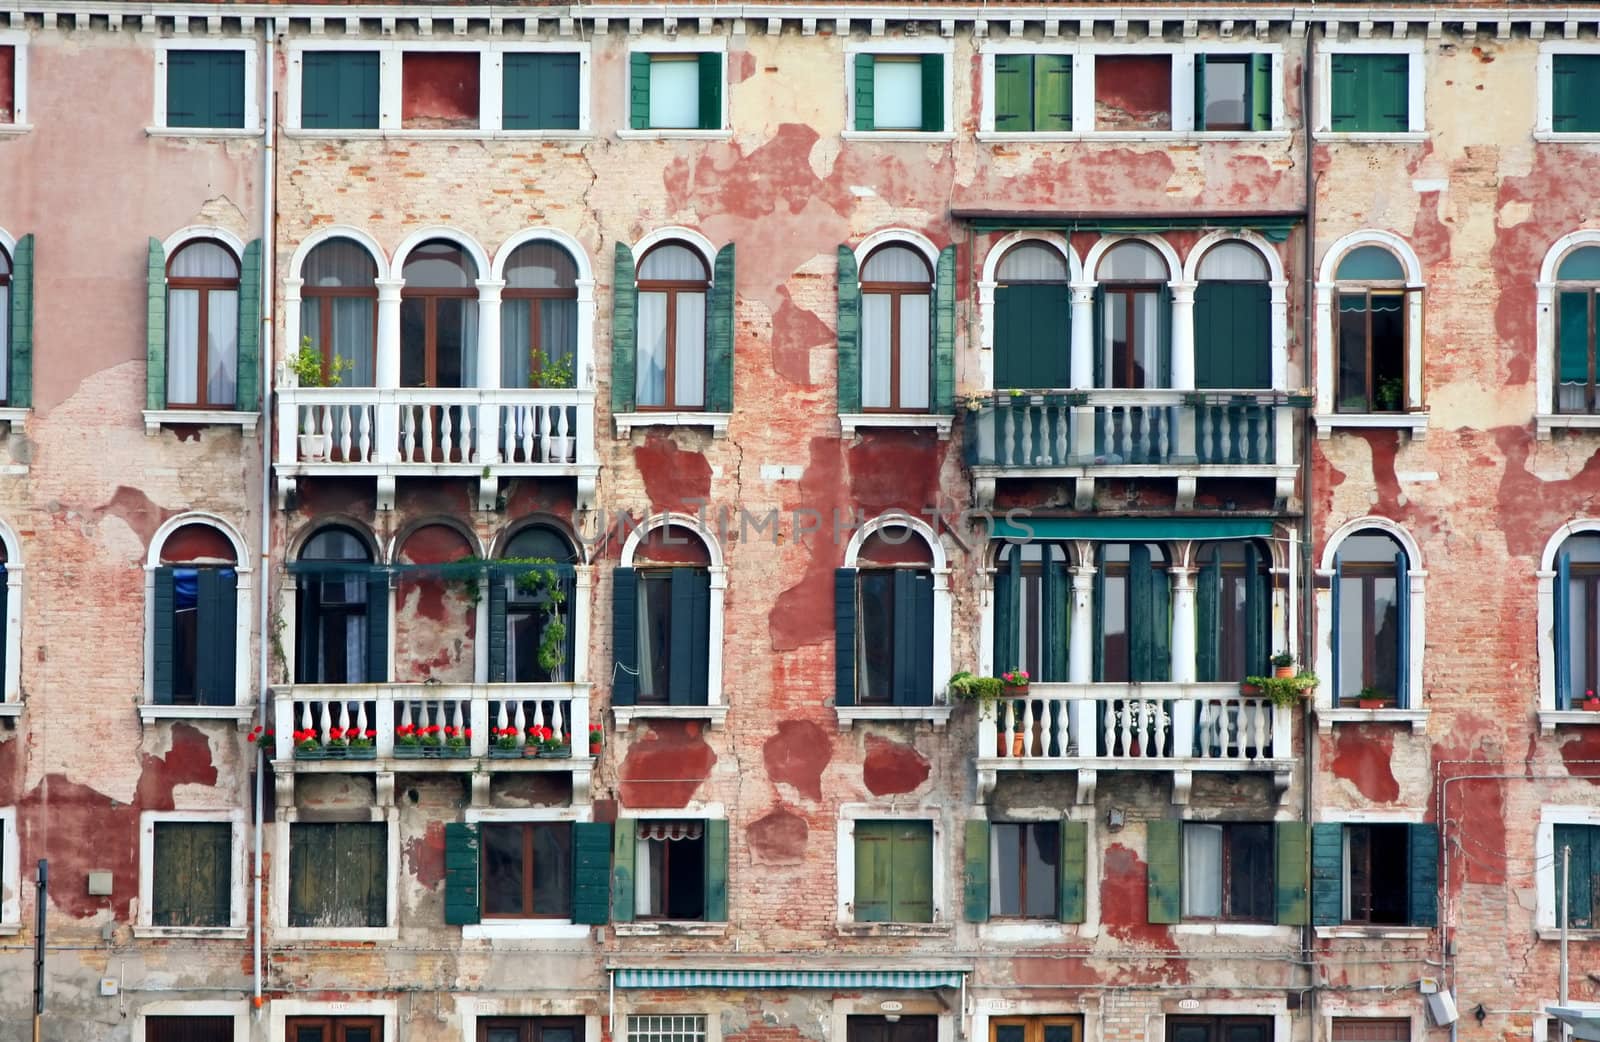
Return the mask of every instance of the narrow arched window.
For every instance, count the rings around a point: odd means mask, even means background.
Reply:
[[[1572,536],[1563,542],[1556,558],[1556,580],[1554,588],[1554,625],[1556,668],[1556,708],[1561,709],[1577,708],[1591,692],[1600,691],[1600,534],[1588,533]]]
[[[1065,544],[1032,541],[1024,543],[1002,544],[997,554],[994,584],[994,668],[997,673],[1022,667],[1032,679],[1044,682],[1067,682],[1072,591]]]
[[[477,314],[476,266],[462,246],[447,240],[429,240],[411,252],[403,268],[404,285],[401,304],[401,386],[410,387],[457,388],[476,385]]]
[[[1557,269],[1557,375],[1555,401],[1557,413],[1593,414],[1600,411],[1600,354],[1597,350],[1597,323],[1600,319],[1597,297],[1600,293],[1600,246],[1584,246],[1567,253]]]
[[[927,411],[930,401],[933,273],[923,255],[904,245],[890,244],[875,249],[862,265],[860,277],[861,309],[861,403],[864,411]]]
[[[236,402],[240,268],[238,258],[226,247],[212,240],[196,240],[183,245],[172,255],[167,268],[167,406],[174,408],[233,409]]]
[[[1196,591],[1196,677],[1201,682],[1237,682],[1250,675],[1263,675],[1269,671],[1271,648],[1271,595],[1270,554],[1255,541],[1225,541],[1199,546]]]
[[[1111,248],[1100,260],[1096,273],[1097,316],[1096,386],[1113,388],[1158,388],[1170,385],[1170,273],[1163,257],[1149,244],[1127,240]]]
[[[1340,703],[1375,702],[1390,708],[1410,707],[1408,656],[1409,652],[1410,567],[1406,552],[1393,535],[1379,529],[1363,529],[1341,541],[1335,559],[1335,576],[1333,589],[1335,692]]]
[[[1168,560],[1163,546],[1152,543],[1102,543],[1098,549],[1094,596],[1095,661],[1093,674],[1096,682],[1115,683],[1166,681],[1170,679],[1171,599]]]
[[[572,665],[575,649],[575,570],[577,556],[570,539],[550,525],[534,524],[519,530],[506,544],[500,561],[491,572],[489,605],[491,634],[489,664],[491,682],[530,683],[566,683],[573,678]]]
[[[1407,383],[1408,355],[1407,288],[1402,263],[1391,251],[1375,244],[1354,248],[1340,260],[1335,276],[1337,304],[1336,340],[1337,344],[1336,411],[1360,413],[1405,411],[1411,396]]]
[[[350,528],[330,527],[317,532],[306,542],[295,565],[297,584],[296,682],[303,684],[351,684],[383,682],[388,675],[388,575],[375,568],[368,544]]]
[[[998,266],[994,302],[994,387],[1050,389],[1070,387],[1070,291],[1068,263],[1058,251],[1040,242],[1023,242],[1008,250]]]
[[[377,291],[376,287],[377,267],[369,252],[351,239],[339,238],[323,242],[310,251],[302,267],[301,312],[301,337],[309,339],[311,349],[322,356],[324,374],[338,373],[340,386],[371,387],[375,382]]]
[[[502,313],[501,386],[508,387],[575,387],[577,330],[577,267],[570,255],[561,247],[548,241],[533,241],[516,248],[506,266]]]
[[[693,248],[678,242],[665,242],[650,249],[641,260],[637,276],[637,353],[636,402],[639,409],[702,409],[705,404],[706,378],[706,332],[707,302],[711,287],[707,261]]]
[[[1246,389],[1271,387],[1272,375],[1271,342],[1271,314],[1268,264],[1255,247],[1239,241],[1224,241],[1207,250],[1199,265],[1194,309],[1195,387],[1202,389]]]

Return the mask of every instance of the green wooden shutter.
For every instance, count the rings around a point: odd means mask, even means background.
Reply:
[[[228,927],[231,919],[232,827],[229,823],[165,822],[156,824],[154,832],[152,914],[152,925],[182,927]]]
[[[260,375],[259,342],[261,330],[261,241],[256,239],[248,243],[241,259],[241,272],[238,311],[237,357],[235,409],[245,412],[257,411],[257,398]]]
[[[1410,671],[1409,667],[1410,651],[1409,631],[1410,621],[1410,589],[1408,564],[1403,550],[1395,554],[1396,612],[1397,623],[1395,636],[1398,642],[1398,651],[1396,657],[1396,707],[1403,709],[1413,708],[1413,698],[1420,704],[1421,692],[1412,692],[1410,688]]]
[[[1073,93],[1072,88],[1072,56],[1068,54],[1040,54],[1033,57],[1033,130],[1040,132],[1068,132],[1072,130]]]
[[[1031,55],[1006,53],[994,55],[994,129],[998,132],[1028,132],[1034,130],[1034,59]]]
[[[998,388],[1063,388],[1070,385],[1070,288],[1064,283],[1018,283],[998,286],[995,292],[994,385]]]
[[[1128,573],[1131,664],[1131,679],[1135,681],[1157,682],[1166,680],[1170,675],[1170,592],[1167,571],[1153,568],[1149,546],[1145,544],[1134,544],[1130,547]]]
[[[174,694],[175,653],[174,641],[175,603],[175,577],[173,568],[157,568],[154,573],[153,616],[151,620],[152,634],[152,648],[153,694],[156,704],[172,705]]]
[[[31,408],[33,339],[32,325],[34,305],[33,280],[34,254],[34,235],[28,234],[18,240],[12,258],[10,316],[0,316],[0,321],[10,320],[10,350],[8,392],[5,401],[10,407]]]
[[[1590,302],[1594,294],[1588,291],[1561,292],[1558,296],[1558,322],[1557,337],[1558,371],[1558,383],[1586,385],[1590,382]]]
[[[307,51],[301,55],[301,127],[308,129],[324,129],[336,126],[335,116],[338,102],[338,88],[335,52]]]
[[[1409,55],[1372,55],[1376,67],[1370,92],[1372,129],[1382,132],[1404,132],[1409,130]]]
[[[619,241],[616,245],[613,274],[613,305],[611,395],[613,413],[627,413],[634,411],[637,376],[636,345],[637,292],[635,263],[631,248]]]
[[[510,574],[491,567],[487,572],[485,579],[488,589],[488,631],[487,636],[488,658],[488,678],[490,683],[506,683],[508,678],[507,650],[508,646],[507,622],[508,584],[512,580]]]
[[[1091,620],[1093,653],[1092,678],[1093,682],[1103,682],[1105,674],[1105,664],[1104,611],[1106,600],[1105,575],[1106,566],[1103,547],[1097,550],[1096,568],[1092,580],[1092,616]]]
[[[1196,388],[1203,390],[1271,387],[1270,294],[1266,283],[1203,281],[1196,288],[1194,314]]]
[[[573,870],[572,921],[576,924],[593,925],[607,923],[609,916],[610,878],[610,862],[613,846],[613,827],[611,823],[597,822],[575,822],[573,826]]]
[[[1172,304],[1171,286],[1163,282],[1157,289],[1158,360],[1157,364],[1158,372],[1156,382],[1150,383],[1147,376],[1147,386],[1165,388],[1171,387]]]
[[[840,245],[837,250],[838,271],[837,286],[837,336],[838,412],[846,415],[860,413],[860,300],[858,266],[854,253],[848,246]]]
[[[894,572],[894,660],[893,703],[902,706],[926,706],[932,704],[932,658],[933,632],[932,609],[932,576],[903,567]]]
[[[730,242],[721,248],[715,257],[714,276],[709,302],[707,356],[708,377],[706,407],[709,412],[730,413],[733,408],[735,356],[735,245]]]
[[[939,252],[936,271],[933,353],[933,412],[941,414],[953,413],[955,396],[956,269],[956,246],[950,245]]]
[[[1246,546],[1245,650],[1247,670],[1260,669],[1264,671],[1269,667],[1272,651],[1271,617],[1272,612],[1270,575],[1261,568],[1260,551],[1256,544],[1251,543]],[[1244,679],[1240,677],[1225,680]]]
[[[198,896],[203,905],[197,910],[206,917],[206,925],[222,927],[231,926],[232,908],[233,838],[231,824],[223,822],[197,824],[196,857],[194,861],[199,879]]]
[[[1562,133],[1600,132],[1600,108],[1593,105],[1593,99],[1600,90],[1600,55],[1582,54],[1557,54],[1552,56],[1552,130]]]
[[[166,126],[175,128],[208,127],[206,108],[209,94],[205,71],[201,63],[202,52],[174,49],[167,52],[166,101]]]
[[[1103,347],[1104,326],[1106,306],[1106,293],[1104,285],[1096,285],[1093,290],[1092,331],[1093,387],[1106,387],[1110,385],[1105,369],[1107,351]],[[1073,374],[1075,379],[1081,379],[1082,374]]]
[[[715,52],[704,52],[698,55],[699,91],[699,130],[718,130],[722,128],[721,102],[723,85],[722,54]]]
[[[537,129],[540,106],[539,88],[540,84],[539,62],[543,55],[524,53],[508,53],[503,55],[502,76],[502,128],[508,130],[524,130]]]
[[[990,905],[990,825],[986,819],[968,819],[965,824],[963,863],[963,891],[964,917],[967,922],[980,923],[988,920]]]
[[[1337,132],[1350,132],[1365,129],[1361,124],[1361,114],[1363,109],[1362,88],[1359,72],[1359,55],[1336,53],[1330,56],[1330,130]]]
[[[237,575],[232,569],[200,568],[197,572],[197,653],[197,702],[202,705],[235,705],[237,698],[236,624],[237,620]]]
[[[1178,821],[1156,820],[1147,822],[1147,918],[1150,923],[1176,923],[1180,920],[1181,898],[1181,869],[1182,823]]]
[[[630,56],[630,90],[629,94],[630,128],[636,130],[650,129],[650,82],[651,54],[636,52]]]
[[[577,130],[580,125],[580,62],[578,53],[539,54],[538,71],[538,106],[536,112],[536,121],[539,129]]]
[[[195,925],[190,920],[188,894],[185,884],[191,857],[191,834],[183,825],[176,823],[157,823],[154,827],[152,889],[152,924],[156,926],[184,926]],[[1557,873],[1559,891],[1559,867]]]
[[[1020,596],[1022,587],[1020,547],[1011,549],[998,561],[994,579],[994,602],[993,667],[996,673],[1011,669],[1019,663],[1019,618]]]
[[[1087,867],[1087,823],[1083,821],[1061,821],[1059,825],[1060,843],[1058,917],[1061,922],[1080,923],[1086,921]]]
[[[1553,645],[1555,660],[1555,693],[1556,707],[1563,710],[1572,708],[1574,702],[1571,678],[1571,589],[1570,552],[1563,550],[1557,554],[1557,571],[1553,591]]]
[[[1344,827],[1339,823],[1318,823],[1311,826],[1311,916],[1314,925],[1339,925],[1343,920],[1343,887]]]
[[[724,819],[709,819],[704,824],[705,857],[704,920],[712,922],[725,922],[728,918],[728,877],[729,839],[728,822]]]
[[[856,603],[857,570],[849,568],[835,569],[834,599],[835,617],[835,706],[854,706],[856,629],[857,618]]]
[[[1408,829],[1408,862],[1409,866],[1408,893],[1408,918],[1411,925],[1421,927],[1434,927],[1438,925],[1437,905],[1439,885],[1439,832],[1437,824],[1411,824]]]
[[[244,51],[207,51],[209,109],[207,126],[237,129],[244,129],[244,97],[246,86],[244,79]]]
[[[379,54],[375,51],[309,51],[302,54],[302,127],[309,129],[377,129],[379,122]]]
[[[996,389],[1038,387],[1031,379],[1035,350],[1032,315],[1032,291],[1035,287],[1027,284],[1005,285],[996,286],[994,295],[993,384]]]
[[[1251,130],[1256,131],[1268,131],[1272,129],[1273,95],[1272,55],[1264,53],[1256,53],[1249,56],[1249,91]]]
[[[1306,925],[1309,917],[1308,896],[1308,827],[1305,822],[1276,822],[1275,830],[1276,922],[1285,925]]]
[[[359,129],[377,129],[379,122],[380,61],[378,52],[347,52],[339,55],[340,81],[340,110],[341,126]]]
[[[1231,387],[1231,359],[1228,335],[1231,330],[1229,310],[1229,283],[1214,281],[1201,281],[1196,285],[1193,308],[1195,388],[1202,390]]]
[[[908,923],[933,922],[932,865],[932,822],[895,822],[892,846],[890,921]]]
[[[854,828],[855,874],[853,899],[854,921],[859,922],[890,922],[893,859],[892,854],[895,822],[856,821]]]
[[[921,130],[925,132],[939,132],[945,130],[944,121],[944,55],[940,53],[929,53],[921,55],[922,121]]]
[[[1193,122],[1195,131],[1203,131],[1207,130],[1205,113],[1206,105],[1206,54],[1197,54],[1194,59],[1193,82]]]
[[[389,576],[381,572],[367,577],[367,614],[366,683],[382,683],[388,681],[389,673],[388,625],[389,621]]]
[[[1042,576],[1041,614],[1043,641],[1040,657],[1041,680],[1047,682],[1066,682],[1069,678],[1070,624],[1072,602],[1070,573],[1066,561],[1051,561],[1047,557]],[[1001,664],[1000,669],[1008,669],[1021,663]],[[1052,708],[1053,714],[1061,709],[1059,705]]]
[[[1594,842],[1595,826],[1558,824],[1554,828],[1554,855],[1550,868],[1554,881],[1554,924],[1559,928],[1562,924],[1563,895],[1562,876],[1564,847],[1571,847],[1570,864],[1568,869],[1571,885],[1571,898],[1566,907],[1569,928],[1586,929],[1593,928],[1592,909],[1594,877],[1591,868],[1594,859],[1600,852]]]
[[[445,828],[444,922],[450,925],[476,924],[480,922],[480,829],[476,823],[447,822]]]
[[[855,110],[855,131],[870,131],[875,129],[875,103],[874,99],[875,85],[875,60],[873,55],[862,53],[856,55],[854,68]]]
[[[155,238],[149,238],[147,254],[147,370],[146,409],[159,410],[166,408],[166,310],[165,258],[163,244]]]
[[[618,923],[631,922],[635,916],[635,874],[637,831],[634,819],[618,818],[613,835],[611,878],[611,920]]]
[[[386,857],[387,824],[362,822],[333,825],[334,888],[327,894],[334,915],[348,922],[353,912],[360,915],[360,926],[381,927],[388,924]]]
[[[708,705],[708,650],[709,576],[702,568],[678,567],[671,570],[669,584],[670,608],[669,703],[673,705]]]
[[[1217,682],[1220,658],[1219,654],[1221,618],[1225,610],[1221,604],[1221,572],[1220,555],[1213,550],[1207,554],[1199,569],[1196,586],[1196,679],[1201,683]]]
[[[635,704],[638,685],[637,578],[635,569],[619,567],[613,570],[613,619],[612,634],[614,666],[612,673],[612,706],[631,706]]]

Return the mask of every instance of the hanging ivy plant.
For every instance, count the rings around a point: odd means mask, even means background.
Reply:
[[[470,554],[451,563],[452,571],[474,565],[480,566],[460,576],[464,589],[473,608],[480,604],[482,593],[481,580],[484,568],[518,569],[513,580],[517,591],[543,604],[545,615],[537,657],[541,669],[553,676],[565,662],[565,644],[568,628],[560,613],[567,599],[567,591],[562,581],[561,562],[549,557],[530,558],[510,557],[487,561]]]

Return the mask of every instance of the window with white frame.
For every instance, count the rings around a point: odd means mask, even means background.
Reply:
[[[1421,42],[1329,42],[1324,47],[1317,130],[1321,133],[1376,137],[1421,134],[1424,130],[1424,50]]]
[[[852,129],[858,132],[889,132],[938,133],[946,130],[947,57],[944,51],[879,50],[875,51],[855,50],[850,52]]]
[[[27,126],[26,98],[28,33],[21,30],[0,31],[0,126]]]
[[[723,126],[723,55],[720,51],[661,50],[631,52],[629,69],[629,129],[636,131],[720,130]]]
[[[21,915],[21,854],[17,824],[17,811],[15,807],[0,807],[0,932],[14,932],[20,927]]]
[[[854,867],[852,907],[854,922],[932,923],[935,918],[934,871],[934,822],[902,819],[886,820],[863,820],[854,821],[853,837]]]
[[[1600,415],[1600,353],[1597,349],[1597,325],[1600,321],[1600,245],[1583,245],[1566,253],[1556,269],[1554,286],[1556,311],[1554,356],[1555,384],[1554,405],[1556,414]]]
[[[146,812],[141,823],[141,881],[139,927],[162,932],[206,932],[244,927],[243,822],[235,813],[221,812]]]
[[[1070,274],[1068,261],[1054,244],[1036,240],[1020,242],[1008,248],[997,266],[993,302],[993,386],[997,388],[1064,388],[1071,385],[1070,310]]]
[[[1375,528],[1352,533],[1340,543],[1335,559],[1334,597],[1334,692],[1341,705],[1362,704],[1367,708],[1410,708],[1411,702],[1408,665],[1409,589],[1410,558],[1395,536]]]
[[[1273,55],[1266,53],[1223,52],[1210,54],[1202,53],[1194,55],[1194,129],[1201,131],[1265,131],[1273,128]]]
[[[253,43],[160,41],[158,54],[157,79],[157,127],[200,132],[222,130],[253,131],[260,121],[256,96],[256,55]]]
[[[1420,262],[1407,243],[1388,232],[1364,229],[1341,238],[1323,257],[1317,283],[1317,419],[1320,427],[1408,427],[1419,435],[1427,427],[1423,405],[1423,321],[1425,289]]]
[[[239,365],[241,274],[239,258],[222,242],[195,238],[174,251],[167,262],[167,318],[166,407],[233,410],[236,406]]]
[[[720,549],[711,533],[690,516],[661,514],[627,536],[620,566],[613,571],[613,707],[621,719],[635,714],[688,715],[719,720],[722,704],[723,600],[726,576]]]
[[[240,547],[242,542],[215,519],[191,515],[170,521],[153,543],[150,564],[150,702],[162,706],[233,706],[239,703],[247,644],[242,635],[249,608],[248,583],[241,583]]]
[[[1539,131],[1554,137],[1600,133],[1600,109],[1592,102],[1600,88],[1600,50],[1591,42],[1552,41],[1541,44],[1540,65],[1540,106]]]
[[[312,352],[320,357],[323,382],[330,384],[335,376],[343,387],[372,387],[375,381],[377,309],[377,268],[371,254],[360,244],[348,238],[331,238],[312,248],[301,266],[300,311],[300,336]]]
[[[1171,271],[1164,256],[1151,244],[1128,239],[1108,249],[1095,267],[1096,305],[1100,341],[1095,352],[1096,386],[1115,388],[1155,388],[1171,386]]]
[[[1568,927],[1574,930],[1600,930],[1600,814],[1588,806],[1547,805],[1542,807],[1535,837],[1535,863],[1538,927],[1545,931],[1560,930],[1564,910]],[[1564,865],[1570,889],[1570,896],[1561,886]]]
[[[1600,691],[1600,532],[1589,531],[1571,535],[1562,542],[1556,554],[1553,587],[1553,627],[1555,666],[1555,709],[1567,710],[1580,708]]]
[[[703,1015],[630,1015],[627,1019],[628,1042],[707,1042],[707,1018]]]
[[[384,1017],[374,1016],[314,1016],[310,1017],[290,1017],[285,1020],[285,1042],[383,1042]]]

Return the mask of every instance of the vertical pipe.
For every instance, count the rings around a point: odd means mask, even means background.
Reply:
[[[1312,302],[1314,298],[1315,239],[1316,213],[1312,136],[1315,71],[1315,24],[1308,22],[1302,60],[1301,131],[1304,176],[1303,281],[1301,352],[1303,378],[1314,379],[1312,340]],[[1313,568],[1313,534],[1311,516],[1313,497],[1312,451],[1314,447],[1313,422],[1309,410],[1302,415],[1301,502],[1301,580],[1300,645],[1303,662],[1313,655],[1315,578]],[[1305,751],[1302,820],[1309,826],[1312,821],[1316,739],[1312,697],[1302,699],[1302,725]],[[1308,976],[1307,1008],[1308,1038],[1313,1040],[1317,1037],[1319,970],[1314,958],[1315,928],[1309,915],[1302,929],[1302,949]]]
[[[1568,951],[1568,928],[1570,893],[1570,845],[1564,845],[1562,849],[1562,898],[1561,907],[1558,1003],[1565,1008],[1568,1000],[1568,978],[1569,974]]]

